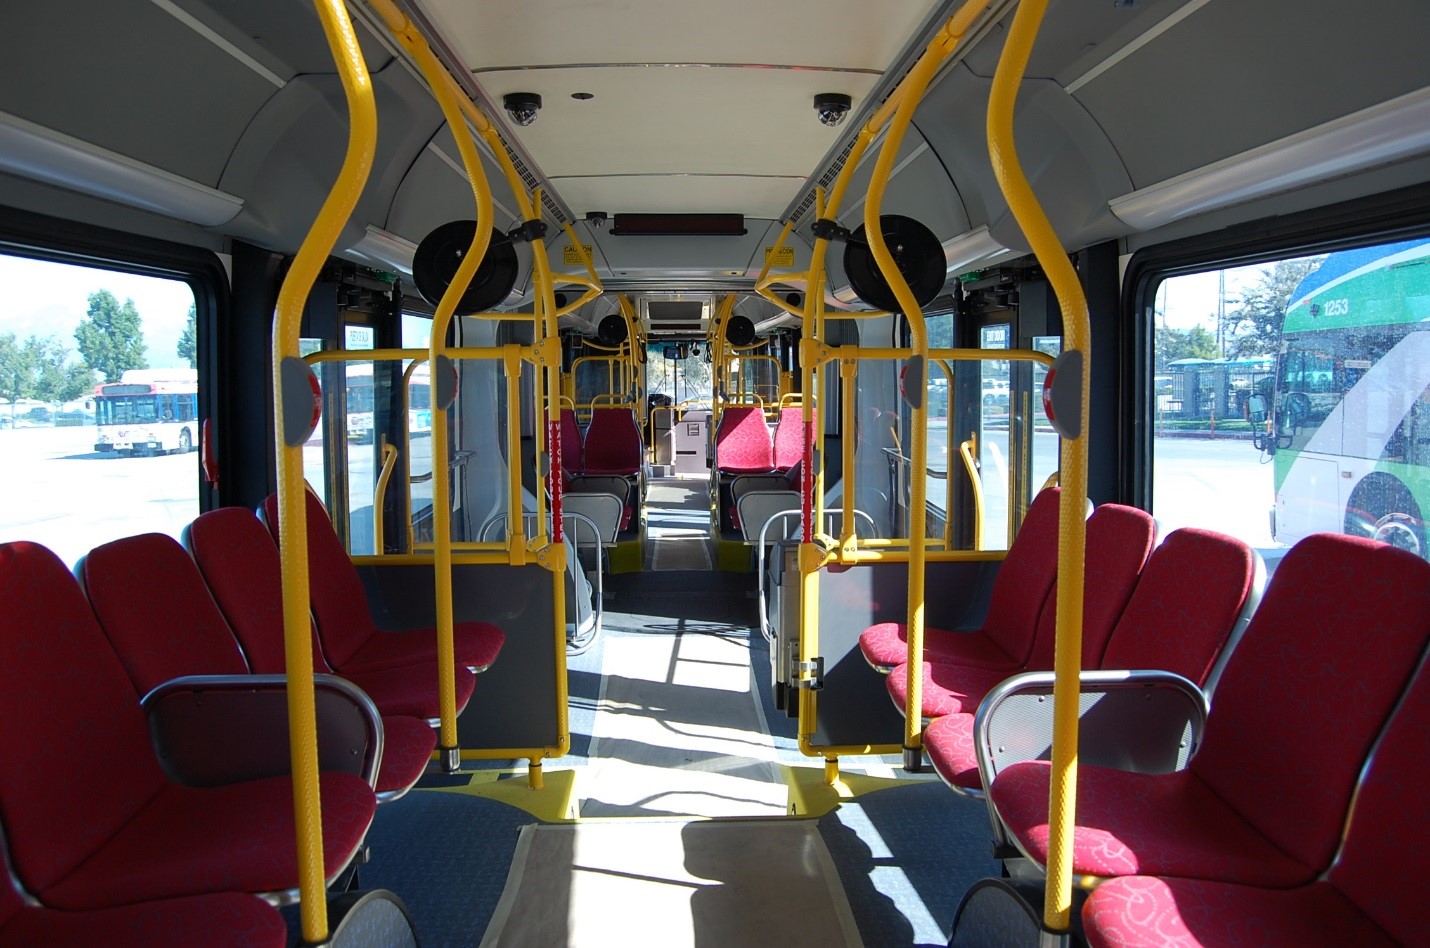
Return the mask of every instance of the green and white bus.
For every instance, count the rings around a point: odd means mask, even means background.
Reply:
[[[1430,240],[1421,239],[1333,253],[1296,288],[1286,312],[1273,397],[1269,406],[1264,394],[1251,400],[1251,418],[1267,426],[1256,445],[1274,454],[1275,505],[1272,514],[1272,535],[1288,545],[1313,532],[1342,532],[1373,537],[1430,557],[1425,516],[1430,510]]]

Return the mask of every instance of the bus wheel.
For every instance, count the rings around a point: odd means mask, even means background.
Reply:
[[[1423,558],[1427,556],[1424,525],[1412,518],[1408,514],[1393,513],[1381,518],[1377,523],[1374,538],[1395,547],[1407,550]]]
[[[186,454],[192,450],[192,437],[188,429],[184,428],[179,432],[177,453],[182,454]]]

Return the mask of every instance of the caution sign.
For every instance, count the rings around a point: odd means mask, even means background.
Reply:
[[[584,266],[586,261],[592,259],[592,245],[584,244],[579,247],[570,244],[563,246],[563,265],[570,266]],[[585,257],[581,254],[584,249]]]
[[[765,265],[773,267],[794,267],[794,248],[790,246],[765,246],[764,251]]]

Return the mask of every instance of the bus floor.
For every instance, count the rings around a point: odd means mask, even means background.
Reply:
[[[646,527],[646,550],[644,567],[645,571],[708,570],[714,568],[710,539],[710,499],[708,478],[690,475],[652,479],[648,487],[645,505]]]
[[[655,821],[715,820],[715,831],[763,825],[813,822],[832,862],[862,941],[868,945],[946,945],[955,908],[969,884],[997,871],[990,857],[987,813],[981,803],[958,797],[930,776],[907,777],[892,758],[845,758],[836,788],[824,787],[822,762],[798,752],[795,721],[774,709],[768,694],[768,649],[757,629],[751,576],[705,570],[620,574],[609,578],[605,632],[595,648],[569,662],[572,752],[547,764],[547,787],[569,786],[572,799],[566,814],[578,825],[636,827]],[[407,902],[423,945],[478,945],[506,889],[525,877],[525,848],[518,852],[518,830],[538,817],[480,791],[497,774],[478,771],[461,775],[432,775],[404,798],[380,809],[370,837],[372,857],[359,876],[363,887],[389,887]],[[661,926],[647,913],[615,896],[605,911],[593,913],[571,901],[567,944],[713,944],[706,937]],[[726,875],[677,883],[688,896],[692,885],[722,886],[727,909],[740,904],[735,892],[760,890],[759,879]],[[679,831],[668,836],[673,852],[650,854],[651,876],[673,863],[695,874],[695,860]],[[499,778],[524,794],[524,769],[509,761]],[[572,878],[594,871],[573,853],[565,874]],[[801,907],[790,903],[782,927],[798,927]],[[798,944],[771,931],[766,939]]]

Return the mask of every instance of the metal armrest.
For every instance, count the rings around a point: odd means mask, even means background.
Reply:
[[[141,704],[148,717],[151,737],[160,766],[171,780],[189,786],[213,786],[291,774],[286,675],[196,675],[180,677],[161,684],[143,698]],[[383,731],[380,715],[368,695],[347,680],[325,673],[314,676],[320,770],[358,774],[375,788],[383,749]]]
[[[1200,744],[1208,709],[1206,695],[1192,681],[1174,673],[1155,670],[1085,670],[1080,675],[1078,762],[1142,773],[1164,773],[1183,769]],[[1050,758],[1053,727],[1053,672],[1027,672],[1000,683],[981,702],[973,722],[980,775],[984,788],[991,786],[999,771],[1017,762]],[[996,842],[1007,838],[990,798],[989,809]]]

